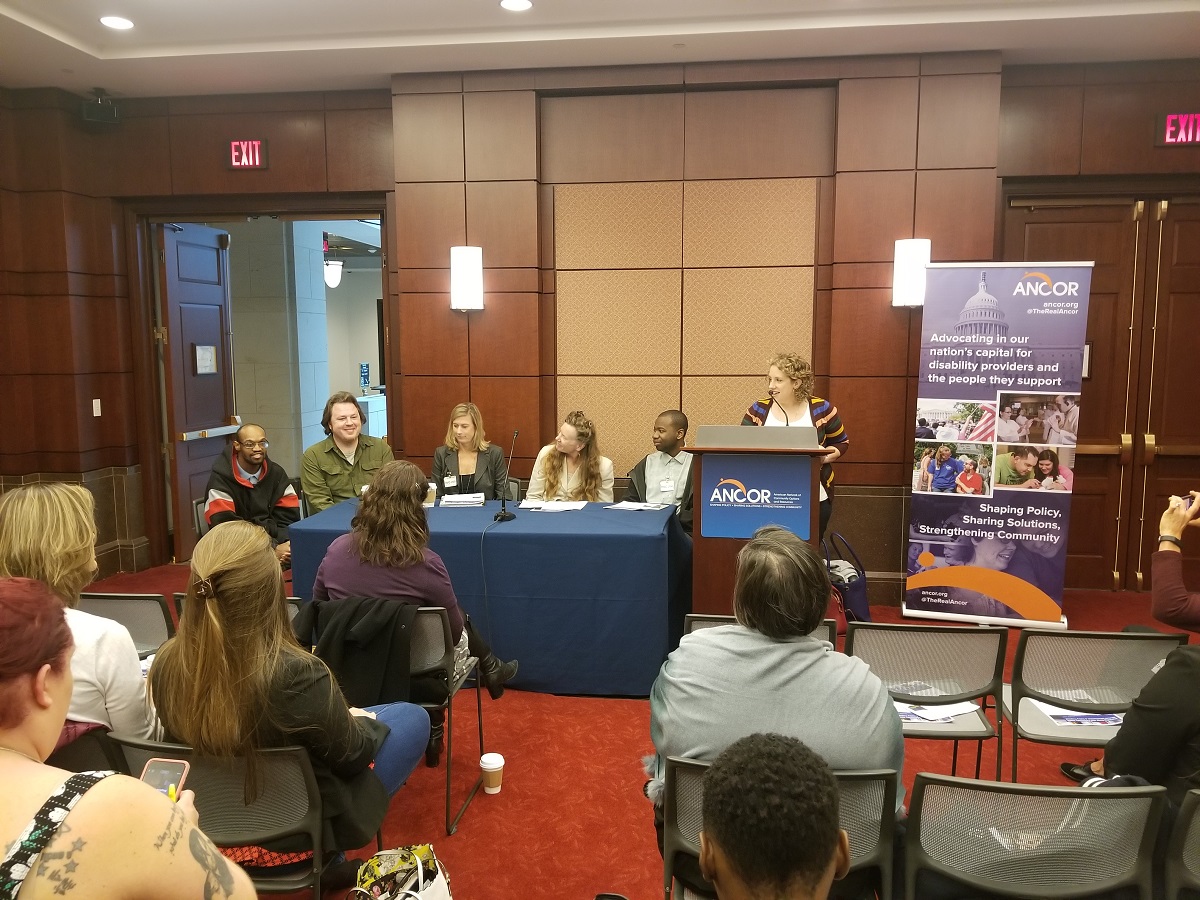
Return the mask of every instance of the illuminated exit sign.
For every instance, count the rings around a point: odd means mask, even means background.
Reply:
[[[268,169],[268,149],[266,140],[232,140],[229,145],[228,166],[232,169]]]
[[[1156,144],[1160,146],[1176,146],[1187,145],[1200,146],[1200,113],[1160,114],[1158,124]]]

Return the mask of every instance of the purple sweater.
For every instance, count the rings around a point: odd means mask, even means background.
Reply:
[[[423,606],[444,607],[448,612],[453,638],[457,642],[465,625],[444,561],[435,553],[426,547],[422,563],[402,568],[378,566],[363,561],[355,548],[354,536],[350,532],[333,540],[317,572],[313,588],[313,600],[338,600],[350,597],[365,597],[391,599]]]

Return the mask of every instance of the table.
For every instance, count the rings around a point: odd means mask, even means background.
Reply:
[[[427,508],[431,548],[445,561],[458,601],[502,659],[518,659],[521,667],[512,687],[550,693],[647,696],[663,660],[678,643],[690,599],[691,544],[672,508],[658,511],[618,511],[593,502],[582,510],[550,513],[516,509],[517,519],[500,524],[492,521],[500,502],[493,501],[480,508]],[[348,530],[359,503],[352,498],[291,526],[293,593],[309,601],[316,571],[331,541]]]

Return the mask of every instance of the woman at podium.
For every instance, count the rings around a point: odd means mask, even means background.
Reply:
[[[567,415],[552,443],[542,448],[536,459],[526,495],[527,499],[613,502],[614,464],[599,452],[595,425],[582,411],[573,411]]]
[[[835,407],[830,401],[812,395],[814,373],[810,363],[798,354],[777,353],[769,362],[767,397],[757,400],[748,410],[740,424],[747,426],[805,426],[815,428],[820,445],[828,450],[822,461],[820,480],[819,530],[822,538],[832,513],[834,473],[832,463],[841,457],[848,446],[848,436]]]

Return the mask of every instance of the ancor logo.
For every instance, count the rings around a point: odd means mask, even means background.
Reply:
[[[1076,297],[1079,293],[1079,282],[1056,282],[1043,272],[1026,272],[1014,287],[1013,296],[1059,296]]]
[[[710,498],[710,502],[720,502],[742,504],[769,504],[771,500],[771,490],[752,488],[747,489],[743,483],[734,479],[722,479],[715,487]]]

